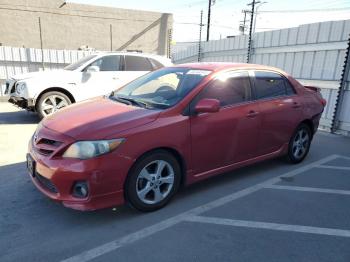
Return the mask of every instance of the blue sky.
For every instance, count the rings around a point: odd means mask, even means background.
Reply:
[[[260,6],[257,22],[257,31],[262,31],[297,26],[301,24],[323,21],[347,19],[350,19],[350,0],[264,0],[268,2]],[[135,0],[69,0],[69,2],[116,7],[122,8],[166,12],[174,14],[174,40],[178,42],[189,41],[197,41],[199,28],[200,10],[204,9],[204,19],[206,19],[206,13],[208,0],[175,0],[171,1],[161,0],[149,0],[147,1]],[[216,0],[215,4],[212,8],[212,23],[211,38],[214,39],[224,38],[229,35],[235,35],[239,34],[238,27],[240,22],[243,18],[242,9],[250,8],[246,4],[251,0]],[[288,12],[292,10],[303,10],[304,12]],[[304,10],[314,10],[307,13]],[[321,9],[325,11],[315,10],[313,9]]]

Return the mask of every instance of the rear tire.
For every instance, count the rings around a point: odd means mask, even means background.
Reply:
[[[308,153],[310,148],[312,137],[312,135],[311,130],[309,126],[303,123],[298,126],[298,127],[291,138],[289,144],[287,158],[291,163],[295,164],[299,163],[304,160]]]
[[[147,212],[154,211],[161,208],[166,205],[177,191],[180,185],[181,175],[181,168],[176,158],[171,154],[163,150],[158,150],[144,156],[138,160],[129,173],[125,186],[125,197],[129,204],[140,211]]]
[[[37,103],[36,109],[38,114],[41,119],[56,112],[62,108],[63,108],[71,104],[72,102],[68,96],[61,92],[57,91],[51,91],[43,94],[40,98]]]

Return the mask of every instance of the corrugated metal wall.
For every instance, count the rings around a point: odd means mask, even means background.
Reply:
[[[345,57],[345,53],[350,32],[350,20],[343,21],[334,21],[303,25],[296,28],[292,28],[263,32],[254,34],[253,39],[253,52],[251,58],[252,63],[274,66],[284,70],[292,75],[304,84],[314,85],[322,88],[322,93],[324,97],[328,102],[327,106],[321,120],[321,128],[330,130],[333,119],[335,104]],[[202,42],[201,61],[214,62],[246,62],[247,56],[248,37],[245,35],[227,39],[206,42]],[[350,91],[348,83],[343,102],[340,115],[340,131],[350,132]],[[171,55],[175,64],[198,61],[198,46],[192,46],[185,50]]]

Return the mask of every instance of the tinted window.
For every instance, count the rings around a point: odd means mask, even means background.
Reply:
[[[135,56],[125,56],[125,70],[128,71],[152,71],[153,69],[152,65],[151,64],[148,60],[147,58]]]
[[[286,90],[287,95],[291,95],[295,94],[295,90],[294,89],[288,80],[285,79],[284,82],[285,82]]]
[[[180,101],[200,83],[205,77],[211,73],[211,71],[205,70],[199,70],[184,68],[180,68],[163,68],[159,70],[151,72],[129,83],[114,93],[114,97],[126,97],[136,99],[143,102],[151,104],[155,107],[164,108],[171,107]]]
[[[235,73],[231,73],[223,77],[219,77],[219,78],[209,83],[196,99],[196,102],[204,98],[208,98],[219,99],[221,106],[225,106],[230,105],[241,103],[250,100],[250,85],[249,76],[247,72],[239,72]]]
[[[98,67],[100,71],[119,71],[120,69],[120,63],[121,57],[116,55],[111,55],[113,56],[106,56],[96,60],[96,61],[89,65],[92,66],[96,66]]]
[[[71,71],[75,70],[95,57],[97,56],[95,55],[89,55],[91,56],[87,56],[81,59],[76,62],[69,65],[64,68],[66,70],[71,70]]]
[[[255,74],[255,86],[257,99],[261,99],[281,96],[294,94],[294,90],[293,89],[286,79],[280,75],[276,73],[268,72],[256,71]]]
[[[151,58],[149,58],[149,60],[152,64],[153,68],[156,70],[161,68],[165,66],[156,60]]]

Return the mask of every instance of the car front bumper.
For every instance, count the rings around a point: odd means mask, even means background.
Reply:
[[[38,150],[34,144],[33,139],[30,140],[28,154],[34,163],[34,172],[28,172],[34,185],[44,194],[52,200],[60,202],[65,206],[74,209],[84,211],[93,210],[116,206],[124,204],[124,183],[129,169],[133,163],[131,159],[118,155],[115,151],[95,158],[86,160],[62,158],[63,157],[51,157],[43,154]],[[81,198],[74,195],[73,191],[74,185],[79,182],[86,183],[88,188],[88,194],[86,198]]]
[[[34,100],[32,99],[26,99],[22,97],[11,96],[8,101],[8,102],[13,104],[21,108],[29,110],[34,110],[35,106]]]

